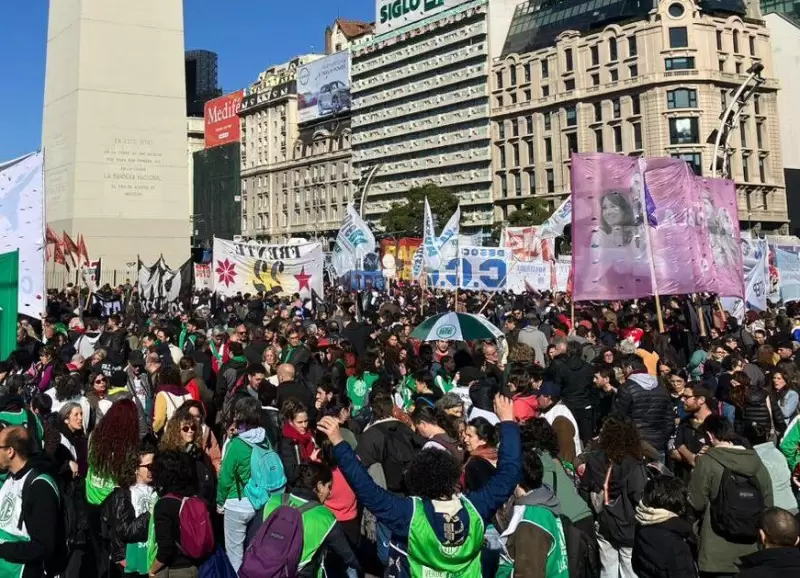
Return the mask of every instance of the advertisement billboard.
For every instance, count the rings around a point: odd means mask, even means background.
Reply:
[[[298,106],[298,121],[302,123],[312,121],[329,115],[336,114],[349,110],[351,106],[350,85],[350,53],[345,50],[307,64],[298,69],[297,78]]]
[[[240,120],[238,114],[241,108],[244,95],[244,89],[212,100],[205,104],[204,114],[205,124],[205,148],[209,148],[240,141]]]
[[[468,0],[376,0],[376,15],[375,32],[376,36],[402,28],[408,25],[466,2]]]

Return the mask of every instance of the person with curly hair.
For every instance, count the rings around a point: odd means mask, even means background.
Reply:
[[[600,433],[596,450],[589,453],[579,487],[580,494],[594,509],[599,521],[597,536],[602,567],[601,578],[616,578],[620,576],[634,576],[631,563],[635,526],[634,509],[641,499],[647,479],[647,474],[643,460],[642,443],[637,426],[632,420],[609,417],[605,422]],[[620,500],[629,503],[630,520],[615,520],[607,508]]]
[[[183,451],[191,457],[197,472],[198,494],[212,507],[215,502],[216,475],[212,465],[203,450],[203,433],[201,425],[192,414],[187,406],[183,405],[175,411],[165,427],[163,436],[159,444],[159,451]]]
[[[407,468],[405,478],[411,497],[402,497],[383,489],[376,483],[340,434],[338,419],[325,416],[318,425],[318,430],[326,434],[333,445],[334,459],[362,506],[374,514],[379,522],[391,531],[390,565],[402,576],[419,576],[436,573],[469,578],[481,578],[481,555],[486,527],[496,512],[511,496],[519,478],[521,457],[519,427],[514,421],[512,401],[497,395],[494,409],[501,422],[497,471],[493,478],[478,491],[461,494],[459,484],[461,466],[450,453],[435,449],[422,450]]]

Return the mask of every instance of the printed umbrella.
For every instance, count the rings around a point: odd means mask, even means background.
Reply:
[[[462,341],[471,340],[495,339],[503,336],[502,332],[482,315],[451,312],[434,316],[427,319],[412,332],[411,337],[425,341],[448,340]]]

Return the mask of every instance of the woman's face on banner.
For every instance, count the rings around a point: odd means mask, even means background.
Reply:
[[[602,217],[610,227],[621,226],[625,224],[625,213],[620,204],[616,203],[615,199],[622,200],[617,196],[607,196],[602,201]]]

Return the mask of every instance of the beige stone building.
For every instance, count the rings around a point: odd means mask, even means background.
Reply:
[[[506,52],[492,64],[491,92],[495,218],[500,221],[532,195],[548,198],[553,206],[570,192],[570,153],[575,152],[615,152],[632,155],[681,157],[691,164],[698,174],[710,175],[714,143],[710,138],[732,94],[747,77],[747,71],[756,63],[762,64],[764,82],[745,108],[728,142],[732,177],[737,183],[740,218],[744,227],[759,224],[766,230],[785,229],[787,214],[777,96],[779,85],[773,66],[769,31],[761,18],[757,2],[749,6],[747,14],[705,12],[692,0],[661,0],[644,16],[581,31],[562,30],[550,44],[528,51]],[[512,23],[509,38],[526,34],[524,7]]]
[[[194,153],[203,150],[205,147],[204,130],[205,132],[205,121],[203,117],[186,117],[187,127],[187,138],[188,144],[187,151],[188,169],[189,187],[192,192],[194,189]],[[190,214],[192,222],[194,221],[194,198],[192,194],[190,198]]]

